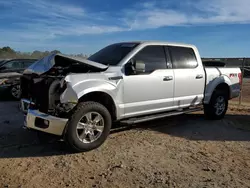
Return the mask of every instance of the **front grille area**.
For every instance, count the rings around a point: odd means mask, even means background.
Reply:
[[[46,113],[48,112],[49,102],[49,88],[54,79],[52,78],[47,78],[45,79],[41,78],[37,78],[31,75],[23,75],[21,79],[21,97],[27,99],[28,99],[35,103],[35,106],[32,107],[35,108],[44,113]]]
[[[27,99],[31,97],[29,91],[32,89],[30,88],[32,83],[32,78],[31,76],[27,76],[23,75],[22,77],[21,75],[20,81],[21,97],[22,98],[23,98]]]

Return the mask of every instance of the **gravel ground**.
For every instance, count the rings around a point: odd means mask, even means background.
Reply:
[[[250,165],[250,107],[230,107],[226,117],[220,121],[210,121],[204,120],[202,113],[198,113],[178,116],[130,127],[113,130],[105,144],[96,150],[84,153],[69,153],[64,143],[49,138],[50,142],[39,139],[37,133],[22,129],[23,117],[17,107],[17,102],[0,102],[0,187],[131,187],[226,187],[250,187],[250,175],[249,171]]]

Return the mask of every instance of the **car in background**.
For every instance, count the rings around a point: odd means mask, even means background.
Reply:
[[[20,77],[25,69],[27,68],[37,60],[38,59],[6,59],[4,60],[0,60],[0,88],[8,89],[10,93],[15,99],[19,99],[20,97]]]

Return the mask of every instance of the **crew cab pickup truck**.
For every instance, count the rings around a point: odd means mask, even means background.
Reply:
[[[144,41],[142,42],[124,42],[108,45],[86,59],[58,54],[51,54],[36,62],[26,69],[21,79],[21,100],[22,108],[25,114],[25,128],[41,131],[59,136],[69,144],[71,148],[79,152],[92,150],[102,145],[108,136],[113,123],[132,124],[195,111],[204,109],[205,118],[218,120],[223,118],[227,110],[229,100],[239,96],[241,88],[241,68],[204,67],[199,53],[196,47],[192,45],[163,42]]]

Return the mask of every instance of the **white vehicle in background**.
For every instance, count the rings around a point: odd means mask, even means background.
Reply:
[[[113,122],[132,124],[195,111],[204,108],[205,116],[210,119],[222,119],[227,111],[228,100],[239,96],[241,85],[241,69],[237,68],[204,67],[199,53],[196,47],[192,45],[163,42],[123,42],[109,45],[86,59],[71,57],[60,54],[53,54],[38,61],[28,68],[21,79],[22,99],[22,104],[26,117],[25,126],[30,129],[41,131],[60,136],[74,149],[78,151],[86,151],[94,149],[102,145],[108,136]]]

